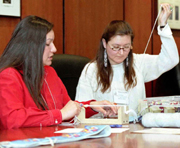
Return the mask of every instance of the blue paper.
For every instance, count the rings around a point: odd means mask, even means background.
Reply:
[[[17,148],[24,147],[34,147],[42,145],[47,145],[51,144],[52,145],[58,143],[63,143],[68,142],[77,141],[85,139],[94,138],[106,137],[110,135],[111,133],[111,129],[109,125],[93,125],[91,126],[85,126],[83,130],[83,131],[77,133],[73,133],[65,134],[62,136],[58,136],[42,138],[32,138],[23,140],[9,141],[4,142],[0,142],[0,147],[6,148],[13,147],[19,147]]]

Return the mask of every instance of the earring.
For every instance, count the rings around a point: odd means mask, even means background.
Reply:
[[[105,48],[104,53],[104,67],[107,67],[107,53]]]
[[[128,67],[128,56],[126,59],[126,67]]]

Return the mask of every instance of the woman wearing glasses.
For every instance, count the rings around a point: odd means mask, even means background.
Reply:
[[[159,18],[158,35],[159,33],[162,43],[160,55],[138,54],[133,53],[133,43],[134,35],[132,30],[129,24],[124,21],[120,21],[116,20],[111,22],[105,29],[100,41],[100,46],[96,56],[94,60],[85,66],[78,83],[76,96],[76,100],[81,101],[86,101],[92,99],[99,100],[108,100],[115,103],[120,104],[125,104],[129,105],[129,108],[137,112],[138,110],[138,99],[146,99],[145,87],[145,83],[153,80],[159,77],[163,73],[169,70],[175,66],[179,61],[179,56],[178,51],[169,26],[167,23],[167,21],[171,13],[170,5],[166,3],[162,5],[162,11]]]

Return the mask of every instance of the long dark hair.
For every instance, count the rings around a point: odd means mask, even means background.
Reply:
[[[0,71],[1,71],[9,67],[12,67],[18,70],[19,72],[22,71],[23,79],[34,101],[38,108],[48,109],[46,108],[48,108],[46,104],[43,100],[41,96],[41,90],[43,79],[44,72],[43,59],[43,55],[46,42],[46,34],[52,30],[53,26],[53,24],[42,18],[35,16],[27,16],[19,22],[14,31],[10,40],[0,58]]]
[[[107,63],[107,67],[104,67],[104,51],[105,49],[102,42],[102,39],[105,39],[106,43],[114,36],[117,35],[130,35],[131,39],[131,43],[133,44],[133,42],[134,36],[133,31],[128,23],[124,21],[120,20],[115,20],[111,22],[110,22],[106,28],[105,29],[100,41],[100,45],[96,56],[94,60],[92,60],[97,62],[97,75],[98,87],[102,86],[101,87],[101,90],[103,93],[110,88],[110,87],[112,80],[113,73],[111,65],[108,59]],[[136,86],[137,83],[136,76],[133,66],[133,56],[132,49],[131,49],[128,55],[128,58],[126,58],[123,62],[125,73],[124,77],[125,87],[126,90],[130,89],[132,87]],[[127,59],[128,61],[128,65],[125,63],[127,63]]]

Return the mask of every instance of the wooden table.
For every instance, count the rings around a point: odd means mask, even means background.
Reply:
[[[84,148],[179,148],[180,146],[180,135],[173,135],[153,134],[135,134],[131,132],[133,131],[143,129],[143,127],[139,124],[130,124],[130,130],[125,132],[116,134],[112,134],[108,137],[96,139],[88,139],[80,141],[68,143],[59,144],[55,144],[54,148]],[[21,139],[34,138],[39,138],[55,136],[60,136],[61,134],[54,133],[54,131],[61,130],[65,128],[69,128],[71,127],[57,126],[54,126],[50,127],[41,127],[43,128],[38,127],[28,128],[24,128],[8,130],[1,130],[0,133],[0,141],[9,141]],[[42,146],[43,148],[50,147],[52,147],[49,145],[47,146]],[[82,127],[85,125],[81,125],[77,127]]]

